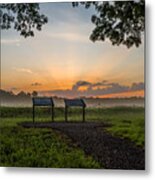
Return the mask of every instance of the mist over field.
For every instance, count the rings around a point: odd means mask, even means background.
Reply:
[[[144,107],[144,99],[143,97],[139,97],[121,98],[97,98],[89,97],[91,98],[82,97],[84,100],[88,108],[89,107],[97,107],[95,108],[102,107],[116,107],[120,106],[131,107]],[[20,94],[15,95],[12,93],[1,90],[0,93],[0,100],[1,106],[16,107],[31,107],[32,105],[32,98],[30,94],[27,94],[23,92],[18,93]],[[64,98],[54,96],[53,99],[56,107],[63,107],[65,106],[64,102]]]

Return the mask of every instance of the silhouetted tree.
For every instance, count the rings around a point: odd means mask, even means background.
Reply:
[[[20,35],[25,36],[23,37],[34,36],[34,29],[41,30],[43,24],[44,25],[48,21],[47,17],[39,12],[39,4],[37,3],[25,3],[19,4],[13,3],[15,4],[0,4],[0,28],[3,29],[10,29],[12,26],[13,24],[14,29],[20,32]]]
[[[84,5],[86,9],[91,8],[89,7],[94,6],[96,11],[96,14],[91,16],[92,23],[94,23],[95,27],[90,36],[90,38],[93,42],[98,41],[103,41],[107,38],[111,41],[112,45],[118,45],[122,44],[128,47],[129,48],[133,46],[134,44],[137,48],[141,43],[141,36],[144,31],[145,15],[145,1],[143,0],[137,0],[135,1],[117,1],[111,2],[113,1],[95,2],[81,2],[80,4]],[[79,6],[79,2],[73,2],[73,7]]]
[[[22,97],[27,97],[27,95],[24,91],[20,91],[17,95],[17,96]]]
[[[31,97],[31,93],[28,92],[27,95],[29,97]]]
[[[15,94],[11,91],[7,92],[11,95],[13,95]]]
[[[112,45],[118,45],[123,44],[129,48],[134,45],[138,48],[141,43],[141,37],[145,27],[144,23],[145,21],[145,0],[137,0],[133,1],[117,1],[111,2],[113,1],[95,2],[82,2],[80,3],[86,7],[84,8],[88,8],[91,6],[95,6],[96,14],[91,17],[92,22],[96,25],[90,36],[90,38],[93,42],[98,41],[104,41],[107,37],[112,43]],[[39,3],[26,3],[18,4],[0,4],[0,25],[1,29],[7,29],[11,28],[12,24],[14,25],[14,29],[20,32],[23,37],[34,36],[33,29],[41,30],[42,25],[44,25],[48,20],[45,15],[39,13]],[[78,2],[72,2],[74,7],[79,5]]]
[[[32,97],[37,97],[38,96],[38,92],[37,91],[33,91],[32,93]]]

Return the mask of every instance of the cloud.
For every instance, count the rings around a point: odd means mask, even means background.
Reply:
[[[89,36],[82,35],[77,33],[50,33],[52,34],[48,34],[47,36],[53,39],[57,39],[67,41],[75,42],[90,43]]]
[[[86,81],[77,81],[72,87],[72,89],[63,90],[59,90],[45,91],[39,92],[42,94],[48,94],[52,96],[66,97],[70,98],[71,97],[75,97],[86,96],[84,97],[96,96],[94,97],[101,96],[111,94],[120,93],[131,92],[140,90],[144,90],[144,83],[142,82],[135,83],[131,84],[131,86],[122,85],[118,83],[109,82],[107,81],[103,81],[95,83],[93,83]],[[78,89],[82,86],[86,86],[87,88],[86,90],[82,91],[81,91]],[[95,89],[91,87],[96,87]]]
[[[10,91],[15,91],[19,90],[19,88],[13,87],[12,88],[11,86]]]
[[[96,88],[104,88],[114,86],[118,88],[119,88],[119,84],[117,83],[110,83],[106,80],[104,80],[100,82],[93,83],[86,81],[79,81],[75,83],[72,87],[73,90],[79,90],[79,88],[84,86],[90,89],[95,87]]]
[[[106,80],[103,80],[103,81],[95,83],[92,84],[92,87],[107,87],[112,85],[112,83],[110,83]]]
[[[8,45],[15,45],[20,46],[20,40],[18,39],[1,39],[1,44]]]
[[[32,70],[27,68],[18,68],[14,67],[13,69],[18,72],[22,72],[30,74],[33,74]]]
[[[33,83],[32,82],[31,86],[42,86],[42,84],[37,82]]]
[[[79,82],[75,82],[77,83],[72,86],[72,90],[77,90],[81,87],[84,86],[88,86],[88,87],[92,85],[93,84],[87,81],[77,81]]]
[[[98,82],[91,85],[94,87],[103,86],[103,83],[102,82]]]
[[[142,82],[138,83],[133,83],[130,89],[131,91],[135,91],[144,89],[145,87],[144,83]]]

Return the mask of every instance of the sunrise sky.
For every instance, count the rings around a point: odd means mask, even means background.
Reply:
[[[138,48],[133,47],[129,49],[123,46],[112,46],[108,40],[105,42],[96,42],[94,43],[89,40],[89,36],[94,26],[91,22],[91,16],[94,12],[93,8],[87,10],[82,6],[75,8],[73,8],[71,3],[45,3],[40,4],[41,12],[48,16],[48,23],[42,27],[42,31],[39,32],[35,31],[35,37],[23,38],[18,33],[13,30],[1,31],[1,89],[12,91],[16,93],[20,91],[32,92],[34,90],[39,91],[41,95],[56,95],[66,97],[89,96],[95,96],[99,97],[108,96],[144,96],[144,43]]]

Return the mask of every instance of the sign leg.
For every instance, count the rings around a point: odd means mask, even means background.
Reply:
[[[35,109],[33,104],[33,124],[35,120]]]
[[[83,122],[85,122],[85,107],[83,107]]]
[[[65,106],[65,120],[67,123],[68,120],[68,116],[67,118],[68,112],[68,108],[69,107]]]
[[[54,107],[52,105],[52,122],[54,122]]]

